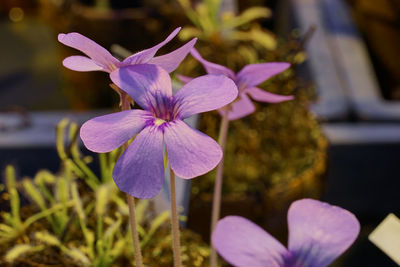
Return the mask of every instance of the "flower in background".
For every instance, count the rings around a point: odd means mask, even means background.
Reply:
[[[58,34],[58,40],[63,44],[81,51],[88,56],[72,56],[68,57],[63,60],[63,65],[71,70],[80,71],[102,71],[110,73],[119,68],[126,66],[138,64],[156,64],[170,72],[174,71],[189,52],[196,42],[196,37],[181,47],[165,55],[154,57],[157,51],[177,35],[181,28],[177,28],[162,42],[151,48],[141,51],[130,56],[121,61],[112,56],[107,50],[90,39],[78,33]]]
[[[294,96],[287,96],[270,93],[257,87],[256,86],[273,76],[282,72],[291,66],[289,63],[281,62],[250,64],[246,66],[236,74],[230,69],[224,66],[204,60],[195,48],[190,51],[192,56],[202,64],[208,74],[222,74],[232,79],[236,84],[239,90],[239,99],[232,104],[228,114],[228,120],[235,120],[247,116],[255,111],[255,107],[248,95],[252,98],[257,101],[271,103],[277,103],[285,101],[292,100]],[[191,80],[192,78],[179,75],[180,80],[185,83]],[[223,112],[221,109],[220,111],[221,115]]]
[[[330,205],[326,203],[311,199],[304,199],[293,202],[290,207],[288,213],[289,236],[288,249],[260,227],[245,218],[237,216],[228,216],[219,221],[212,235],[212,243],[220,255],[231,264],[238,267],[261,267],[270,266],[293,267],[322,267],[327,266],[339,256],[355,241],[360,229],[360,225],[356,217],[350,212],[339,207]]]
[[[225,106],[231,102],[237,97],[238,91],[236,86],[232,80],[221,75],[207,75],[194,79],[182,88],[173,96],[170,76],[165,70],[155,65],[145,64],[125,67],[111,73],[111,78],[114,83],[128,93],[143,110],[136,109],[124,111],[95,118],[88,121],[81,127],[80,135],[86,147],[92,151],[102,153],[112,151],[125,143],[134,136],[136,137],[118,160],[113,171],[113,178],[120,190],[137,198],[153,198],[162,188],[164,174],[163,147],[164,142],[171,168],[180,177],[188,179],[204,174],[214,168],[222,158],[222,151],[219,145],[210,137],[188,126],[183,120],[195,114],[212,110]]]

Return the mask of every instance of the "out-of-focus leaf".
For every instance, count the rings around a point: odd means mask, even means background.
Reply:
[[[192,38],[196,37],[201,38],[203,34],[198,28],[192,27],[190,26],[186,26],[180,31],[178,37],[179,35],[180,40],[185,41]]]
[[[96,192],[96,198],[95,209],[97,216],[103,216],[106,211],[107,206],[109,202],[110,194],[110,189],[108,185],[109,184],[103,184],[99,186]]]
[[[138,224],[142,223],[142,222],[144,219],[144,215],[149,203],[150,202],[146,199],[143,199],[138,202],[136,206],[136,216]]]
[[[90,260],[89,259],[83,252],[76,248],[72,248],[65,252],[66,254],[74,260],[79,262],[84,266],[90,266],[91,264]]]
[[[47,232],[36,232],[34,236],[35,238],[36,239],[46,244],[51,246],[55,246],[59,247],[62,245],[59,239],[55,236]]]
[[[45,201],[41,193],[32,182],[30,179],[25,179],[22,183],[25,190],[28,195],[35,203],[35,204],[39,206],[41,210],[47,209]]]
[[[167,211],[165,211],[160,214],[153,220],[149,230],[145,236],[141,243],[141,246],[144,246],[151,238],[157,230],[170,216],[168,209]]]
[[[20,200],[16,187],[16,178],[15,169],[12,165],[8,165],[5,172],[6,174],[6,180],[8,191],[10,195],[10,200],[12,220],[15,227],[18,228],[21,226],[20,211]]]
[[[44,246],[34,246],[27,244],[18,244],[9,250],[4,257],[6,261],[11,263],[15,261],[18,258],[23,255],[23,254],[36,252],[44,249]]]
[[[277,45],[277,42],[275,37],[272,33],[265,32],[258,27],[254,27],[249,31],[245,32],[236,30],[233,30],[230,35],[230,38],[234,40],[241,41],[253,41],[264,47],[264,48],[268,50],[272,50],[276,49]]]
[[[231,19],[225,20],[223,22],[223,28],[227,29],[231,29],[236,28],[257,19],[271,17],[272,13],[270,9],[265,7],[252,7],[247,9],[238,16],[234,17],[229,18]]]
[[[52,173],[47,170],[41,170],[39,171],[38,171],[34,178],[35,183],[38,184],[52,184],[54,183],[56,178],[55,177]]]
[[[64,134],[65,130],[68,125],[69,121],[68,119],[64,118],[57,124],[56,129],[56,145],[57,151],[59,156],[62,161],[67,159],[68,157],[65,151],[65,141]]]

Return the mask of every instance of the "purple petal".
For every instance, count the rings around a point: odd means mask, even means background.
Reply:
[[[213,110],[224,106],[232,102],[237,97],[238,91],[234,82],[230,79],[222,75],[206,75],[194,79],[182,87],[174,96],[175,101],[179,105],[178,112],[180,118],[186,118],[194,114]]]
[[[185,84],[193,80],[195,78],[186,76],[178,74],[176,76],[181,82]]]
[[[153,198],[160,191],[163,184],[164,171],[163,152],[163,135],[161,130],[155,126],[150,126],[143,129],[137,136],[118,160],[113,171],[113,177],[116,184],[120,190],[128,194],[137,198],[144,199]]]
[[[235,73],[230,69],[224,66],[214,63],[208,61],[202,58],[198,51],[194,48],[190,51],[190,52],[192,56],[202,64],[208,74],[221,74],[226,76],[234,80],[236,79]]]
[[[83,124],[80,130],[80,135],[84,144],[89,150],[100,153],[109,152],[119,147],[143,129],[147,120],[153,117],[149,112],[141,110],[129,110],[97,117],[88,121]]]
[[[230,120],[234,120],[242,118],[250,114],[251,114],[255,111],[255,107],[251,100],[250,99],[246,94],[241,94],[238,100],[231,104],[230,107],[231,108],[228,113],[228,119]],[[224,114],[224,109],[220,109],[218,110],[222,117]]]
[[[142,64],[147,63],[151,60],[160,48],[170,41],[177,35],[181,28],[180,26],[179,28],[175,29],[165,40],[155,46],[145,50],[139,52],[127,58],[123,61],[124,65]]]
[[[355,241],[360,229],[360,225],[356,217],[348,211],[339,207],[330,205],[326,203],[310,199],[303,199],[293,203],[289,209],[288,213],[289,235],[289,250],[292,254],[290,262],[293,266],[323,267],[328,265],[332,262],[340,255]]]
[[[251,64],[244,67],[237,75],[238,83],[240,87],[252,87],[257,85],[268,79],[273,76],[285,70],[290,67],[290,63],[279,62],[271,63]]]
[[[87,57],[83,56],[72,56],[68,57],[63,60],[63,64],[65,67],[75,71],[80,71],[84,72],[89,71],[106,71],[99,65],[91,59]]]
[[[164,133],[164,137],[168,158],[172,169],[178,176],[185,179],[189,179],[206,173],[213,169],[220,161],[222,157],[222,151],[220,147],[212,138],[188,126],[187,124],[180,120],[176,120],[165,124]]]
[[[114,69],[119,66],[120,62],[115,58],[104,48],[88,38],[78,33],[73,32],[73,33],[64,34],[62,33],[58,35],[58,40],[65,45],[76,49],[84,53],[88,56],[94,61],[102,66],[104,70],[110,72]]]
[[[228,216],[218,221],[216,228],[212,234],[212,242],[218,253],[227,261],[231,264],[238,267],[280,267],[284,266],[285,257],[287,256],[288,252],[284,246],[268,233],[263,230],[263,229],[245,218],[237,216]]]
[[[130,95],[136,103],[140,105],[144,109],[151,110],[152,106],[156,105],[155,97],[162,95],[167,98],[172,96],[172,89],[170,76],[163,68],[150,64],[139,64],[137,65],[133,65],[120,68],[112,72],[110,75],[111,80],[119,87]]]
[[[272,93],[269,92],[256,87],[251,87],[253,88],[248,88],[244,91],[247,93],[255,100],[257,101],[271,103],[277,103],[285,101],[292,100],[294,97],[290,95],[289,96],[285,95],[280,95]]]
[[[197,38],[195,38],[190,41],[181,47],[167,54],[153,58],[148,61],[149,64],[155,64],[165,69],[169,73],[175,70],[193,47],[197,40]]]

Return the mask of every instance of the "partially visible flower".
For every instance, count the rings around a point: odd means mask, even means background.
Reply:
[[[113,178],[120,190],[138,198],[153,198],[162,188],[164,174],[163,147],[164,142],[171,168],[180,178],[189,179],[203,174],[214,168],[222,158],[222,151],[219,145],[210,137],[188,126],[183,120],[195,114],[216,109],[228,104],[236,98],[238,93],[237,88],[232,80],[222,75],[207,75],[194,79],[182,88],[173,96],[170,76],[165,70],[155,65],[144,64],[124,67],[112,72],[111,78],[114,83],[128,93],[143,110],[128,110],[95,118],[88,121],[81,127],[80,135],[86,147],[92,151],[102,153],[114,150],[136,135],[133,141],[117,161],[113,171]]]
[[[112,56],[107,50],[90,39],[76,32],[65,34],[62,33],[58,35],[58,40],[65,45],[77,49],[88,56],[72,56],[68,57],[63,60],[63,65],[71,70],[80,71],[102,71],[110,73],[119,68],[126,66],[138,64],[155,64],[170,72],[174,71],[189,52],[196,42],[196,37],[181,47],[165,55],[154,57],[157,51],[177,35],[181,28],[177,28],[162,42],[153,47],[134,54],[121,61]]]
[[[329,265],[349,247],[356,239],[360,230],[360,225],[356,217],[350,212],[339,207],[330,205],[326,203],[311,199],[304,199],[293,202],[288,211],[289,239],[287,249],[273,237],[261,228],[245,218],[237,216],[228,216],[219,221],[212,235],[212,243],[220,255],[231,264],[238,267],[263,267],[267,266],[282,267],[324,267]]]
[[[228,120],[235,120],[247,116],[255,111],[255,107],[248,95],[252,98],[257,101],[271,103],[277,103],[285,101],[292,100],[294,96],[289,96],[274,94],[261,89],[256,86],[260,84],[271,77],[282,72],[290,67],[290,63],[280,62],[253,64],[247,65],[236,74],[230,69],[224,66],[204,60],[194,47],[190,52],[192,56],[202,64],[208,74],[222,74],[232,79],[236,84],[239,90],[239,96],[238,100],[231,104],[231,108],[228,113]],[[192,78],[179,75],[179,79],[183,82],[189,82]],[[222,116],[223,111],[219,110]]]

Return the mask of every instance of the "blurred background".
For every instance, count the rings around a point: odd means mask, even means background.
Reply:
[[[223,214],[240,214],[252,219],[286,243],[286,214],[288,206],[293,200],[305,197],[318,198],[347,209],[356,214],[362,225],[361,235],[355,244],[334,266],[397,266],[367,239],[369,234],[390,212],[400,216],[399,171],[400,138],[400,0],[224,0],[221,5],[213,6],[211,1],[167,0],[1,0],[0,5],[0,170],[8,164],[15,164],[20,176],[32,176],[40,169],[58,170],[59,162],[55,146],[55,126],[64,116],[81,123],[97,114],[118,109],[118,95],[110,89],[108,75],[101,72],[82,73],[70,71],[62,66],[63,57],[80,53],[57,42],[57,33],[79,32],[112,51],[118,57],[150,47],[158,43],[177,27],[183,27],[180,35],[160,50],[159,54],[171,51],[193,37],[200,37],[196,47],[207,60],[228,66],[238,72],[246,64],[270,61],[286,61],[292,63],[292,69],[263,84],[264,89],[278,93],[296,95],[296,101],[274,105],[257,104],[257,112],[242,120],[231,123],[228,141],[226,166]],[[190,199],[188,227],[200,232],[207,239],[207,224],[199,219],[209,211],[213,174],[194,180]],[[201,130],[216,138],[218,133],[219,114],[211,113],[200,117],[198,125]],[[189,56],[175,73],[193,76],[205,74],[204,70]],[[250,204],[255,210],[249,211]]]

